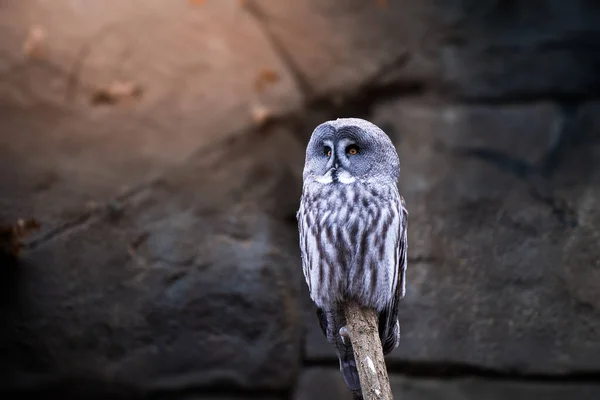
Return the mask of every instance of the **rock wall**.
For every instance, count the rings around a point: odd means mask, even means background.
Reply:
[[[0,335],[1,392],[15,396],[58,394],[67,398],[190,398],[348,399],[333,351],[320,332],[300,269],[295,214],[300,194],[304,147],[313,128],[324,120],[349,116],[364,117],[383,127],[396,144],[402,163],[400,188],[410,210],[408,286],[401,312],[402,345],[387,358],[394,392],[402,399],[600,398],[600,317],[600,116],[600,5],[587,1],[498,1],[330,0],[162,1],[156,0],[86,1],[0,0],[0,217],[5,227],[23,218],[37,218],[42,229],[25,239],[17,261],[3,257]]]

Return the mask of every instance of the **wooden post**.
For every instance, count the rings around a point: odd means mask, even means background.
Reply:
[[[378,330],[378,319],[376,311],[373,309],[361,307],[356,302],[350,302],[344,305],[344,311],[346,319],[346,326],[340,333],[350,339],[353,349],[360,381],[363,396],[364,400],[393,400],[390,384]]]

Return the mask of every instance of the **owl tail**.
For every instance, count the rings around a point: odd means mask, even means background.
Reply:
[[[345,319],[342,310],[329,310],[317,309],[317,313],[321,328],[326,336],[328,341],[335,346],[339,359],[340,367],[345,383],[352,392],[354,400],[361,400],[363,399],[359,376],[353,350],[351,344],[347,342],[343,342],[339,333],[339,329],[345,325]]]
[[[352,391],[355,400],[359,399],[363,399],[359,376],[358,371],[356,366],[356,362],[354,357],[352,347],[348,346],[344,351],[339,354],[340,365],[340,369],[342,373],[347,386]]]

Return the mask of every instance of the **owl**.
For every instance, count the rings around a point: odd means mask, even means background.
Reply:
[[[349,388],[357,394],[361,389],[351,344],[340,335],[340,330],[346,323],[343,308],[345,301],[352,300],[377,311],[380,337],[384,354],[388,354],[398,346],[400,338],[398,315],[398,303],[405,293],[405,278],[407,259],[407,230],[408,214],[404,200],[399,193],[397,185],[400,171],[399,157],[391,140],[381,129],[366,120],[354,118],[343,118],[323,123],[316,127],[307,146],[303,178],[303,190],[297,215],[303,272],[312,299],[316,305],[320,325],[328,341],[335,346],[340,363],[340,369]]]

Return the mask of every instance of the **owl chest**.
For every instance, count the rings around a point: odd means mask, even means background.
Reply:
[[[326,193],[320,193],[307,203],[308,212],[312,215],[312,221],[311,225],[319,231],[326,231],[338,238],[344,235],[356,236],[369,227],[377,223],[377,220],[381,215],[382,208],[379,199],[361,190],[349,190],[352,188],[344,187],[338,190],[332,190]]]
[[[358,234],[361,229],[375,221],[372,214],[365,210],[359,208],[340,206],[328,212],[320,213],[316,217],[319,221],[319,225],[321,228],[330,229],[339,233],[347,232],[353,234]]]
[[[365,245],[369,238],[369,232],[373,232],[377,224],[377,214],[365,208],[340,205],[339,206],[317,214],[313,216],[317,223],[313,225],[313,234],[321,244],[332,251],[338,252],[349,262],[359,250],[360,247]]]

